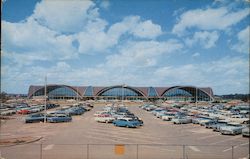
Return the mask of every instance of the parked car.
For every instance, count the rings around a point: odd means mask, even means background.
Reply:
[[[45,115],[42,113],[38,113],[40,114],[34,114],[28,115],[25,119],[25,123],[29,123],[40,122],[44,122],[44,118],[46,121]]]
[[[167,113],[166,113],[163,115],[161,117],[163,121],[169,121],[173,119],[171,118],[174,118],[176,114],[175,112],[169,112]]]
[[[47,122],[53,123],[62,122],[68,122],[72,121],[72,117],[68,115],[64,114],[54,114],[47,117]]]
[[[67,114],[71,116],[72,115],[79,115],[83,114],[86,110],[84,108],[80,107],[67,107],[60,109],[56,111],[56,114]]]
[[[204,120],[200,120],[199,123],[201,126],[206,126],[210,124],[216,123],[217,120],[213,119],[206,119]]]
[[[16,113],[16,110],[8,110],[2,111],[1,109],[0,114],[0,115],[7,116],[8,115],[12,115]]]
[[[161,110],[163,111],[157,112],[155,116],[158,118],[160,118],[166,114],[168,112],[165,110]]]
[[[112,122],[116,119],[110,115],[106,114],[100,114],[102,115],[97,115],[99,116],[95,117],[95,121],[99,122],[108,123]]]
[[[179,116],[181,117],[172,118],[171,122],[172,121],[174,124],[184,124],[191,123],[192,122],[191,118],[187,117]]]
[[[17,114],[30,114],[31,113],[30,108],[22,108],[18,110],[17,109]]]
[[[150,105],[144,109],[147,111],[151,111],[157,108],[157,106],[151,105]]]
[[[214,129],[212,128],[217,126],[215,125],[221,123],[225,123],[225,124],[229,121],[223,120],[211,120],[210,122],[206,122],[205,125],[205,127],[209,129]]]
[[[228,123],[227,125],[220,127],[220,130],[221,134],[226,135],[224,134],[234,135],[241,134],[242,132],[243,127],[244,129],[243,125],[236,123]]]
[[[99,115],[109,113],[108,111],[96,111],[94,115],[94,117],[97,117]]]
[[[245,137],[250,137],[250,133],[249,130],[250,128],[248,124],[246,127],[242,129],[242,136]]]
[[[113,124],[116,126],[122,127],[135,128],[139,127],[141,125],[140,121],[139,121],[135,119],[129,119],[131,118],[125,119],[126,118],[122,119],[118,119],[113,121]]]
[[[220,132],[220,128],[223,126],[226,126],[228,122],[229,121],[218,121],[216,124],[212,125],[212,127],[213,131]]]
[[[155,115],[159,112],[163,111],[163,108],[157,108],[152,111],[150,112],[154,115]]]
[[[70,108],[65,110],[66,113],[70,115],[79,115],[83,114],[86,110],[82,107],[72,107]]]

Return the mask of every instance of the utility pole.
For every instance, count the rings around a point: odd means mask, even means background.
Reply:
[[[196,94],[195,99],[196,97],[195,103],[196,101],[196,108],[197,106],[197,86],[196,89]]]
[[[78,85],[77,88],[77,104],[79,103],[78,99],[79,101],[78,97],[79,99],[78,92]]]
[[[46,123],[46,119],[47,107],[47,74],[45,77],[45,87],[44,91],[45,89],[44,93],[45,97],[44,95],[45,99],[45,106],[44,119],[44,123]]]

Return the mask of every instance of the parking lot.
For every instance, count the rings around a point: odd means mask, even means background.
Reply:
[[[101,110],[105,104],[100,104],[95,106],[92,110],[87,112],[80,116],[74,116],[72,122],[64,123],[35,123],[25,124],[23,121],[23,116],[17,115],[12,116],[16,119],[7,120],[1,124],[1,138],[25,136],[35,137],[43,137],[38,141],[21,145],[3,146],[0,148],[2,157],[6,159],[32,159],[36,158],[51,159],[66,159],[70,158],[81,159],[87,158],[91,159],[118,158],[128,159],[133,158],[137,159],[176,158],[218,158],[224,159],[233,158],[238,159],[249,158],[249,138],[244,138],[240,135],[233,136],[227,135],[222,135],[218,132],[214,132],[199,125],[187,124],[176,125],[168,121],[163,121],[157,118],[148,112],[138,108],[139,104],[129,105],[128,109],[140,118],[143,119],[144,125],[138,128],[132,128],[116,127],[112,124],[100,123],[96,122],[93,115],[96,111]]]

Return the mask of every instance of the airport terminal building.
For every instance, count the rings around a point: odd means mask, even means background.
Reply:
[[[213,101],[213,90],[209,87],[201,87],[203,88],[192,86],[183,86],[161,87],[136,87],[124,85],[118,85],[105,87],[93,86],[75,86],[52,84],[54,85],[46,85],[46,90],[44,86],[31,85],[29,88],[28,95],[28,99],[44,98],[45,90],[47,96],[50,100],[66,100],[70,99],[89,100],[89,99],[98,100],[104,99],[105,100],[112,100],[116,99],[121,100],[121,99],[128,100],[160,100],[158,99],[167,100],[188,101],[192,102],[199,101]]]

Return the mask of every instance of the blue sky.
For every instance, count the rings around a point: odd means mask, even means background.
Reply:
[[[215,94],[244,93],[249,93],[249,5],[249,1],[243,0],[232,1],[222,0],[192,0],[168,0],[127,0],[100,0],[96,1],[80,0],[70,1],[62,0],[52,1],[22,0],[4,0],[2,11],[2,65],[1,90],[10,93],[27,93],[29,85],[44,85],[44,78],[47,74],[49,84],[56,84],[106,86],[121,84],[125,84],[133,86],[160,86],[189,85],[203,87],[212,87]]]

